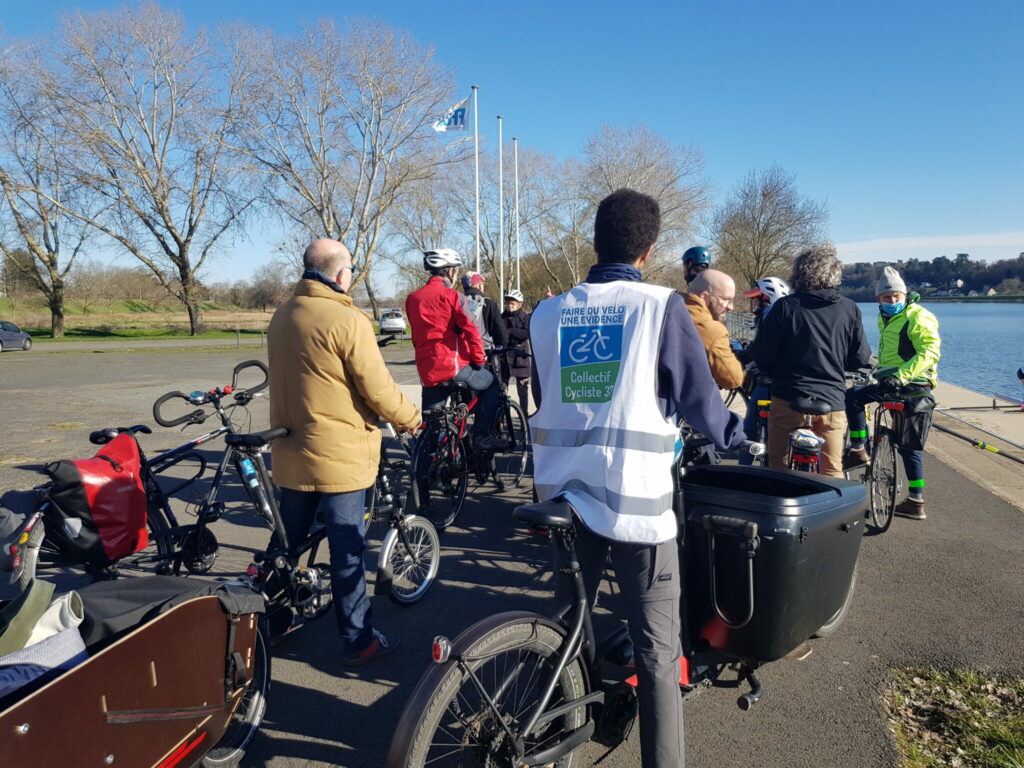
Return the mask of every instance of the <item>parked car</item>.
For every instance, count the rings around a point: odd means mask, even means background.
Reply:
[[[406,322],[402,313],[397,310],[390,310],[384,312],[381,317],[380,326],[380,334],[398,335],[406,333]]]
[[[0,352],[14,349],[29,350],[32,345],[32,340],[30,334],[18,328],[15,324],[5,321],[0,321]]]

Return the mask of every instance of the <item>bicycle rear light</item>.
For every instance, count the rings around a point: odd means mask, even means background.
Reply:
[[[432,657],[434,662],[440,664],[446,663],[450,657],[451,649],[451,642],[445,637],[440,635],[435,637],[432,646]]]

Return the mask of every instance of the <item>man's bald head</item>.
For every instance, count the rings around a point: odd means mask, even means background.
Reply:
[[[336,240],[324,238],[313,241],[306,249],[303,255],[303,264],[305,268],[318,270],[332,280],[336,280],[339,273],[344,269],[352,265],[352,258],[350,252],[344,244]]]
[[[735,284],[733,279],[728,275],[718,270],[708,269],[699,273],[688,286],[688,292],[701,297],[715,320],[721,320],[727,311],[731,309],[735,296]]]

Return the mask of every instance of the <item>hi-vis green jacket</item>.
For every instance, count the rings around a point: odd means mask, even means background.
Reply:
[[[910,303],[904,311],[892,317],[887,317],[880,312],[878,321],[879,335],[878,375],[894,375],[903,383],[929,384],[934,387],[937,382],[937,364],[940,357],[940,341],[937,317],[917,303]]]

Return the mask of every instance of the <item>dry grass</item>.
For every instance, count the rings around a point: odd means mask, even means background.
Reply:
[[[901,757],[900,768],[1024,768],[1024,679],[1002,679],[964,670],[949,673],[933,670],[903,669],[895,671],[893,680],[885,696],[885,706]]]

